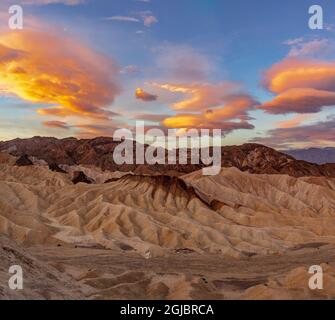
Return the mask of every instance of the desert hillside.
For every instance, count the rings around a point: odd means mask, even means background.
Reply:
[[[269,275],[255,280],[240,278],[242,265],[247,261],[254,269],[258,264],[260,273],[263,259],[275,259],[286,256],[295,261],[295,254],[303,254],[305,264],[321,248],[323,253],[321,263],[327,263],[335,244],[335,179],[323,177],[295,177],[277,174],[253,174],[234,168],[223,168],[218,176],[202,176],[202,170],[178,177],[111,172],[102,174],[98,169],[80,167],[100,181],[73,184],[71,166],[65,167],[64,173],[53,171],[44,163],[19,166],[15,157],[1,153],[0,162],[0,234],[17,246],[27,248],[29,252],[42,261],[40,266],[56,268],[55,272],[62,270],[74,281],[68,297],[76,297],[76,286],[83,286],[81,294],[88,298],[120,298],[123,294],[108,289],[131,279],[136,284],[143,276],[147,281],[137,288],[145,287],[148,295],[171,299],[178,298],[270,298],[279,290],[282,297],[292,295],[292,273],[303,279],[308,276],[301,265],[294,263],[286,265],[284,272],[276,273],[269,267]],[[115,270],[100,270],[93,275],[80,275],[90,273],[86,263],[78,265],[63,261],[66,254],[71,259],[80,254],[81,250],[93,255],[124,254],[133,262],[142,265],[146,260],[156,263],[182,258],[191,263],[189,274],[184,270],[163,272],[127,270],[123,265],[124,278]],[[213,270],[207,275],[211,280],[206,280],[206,267],[201,268],[203,277],[191,269],[207,260],[214,262],[216,258],[231,261],[237,266],[229,286],[226,274],[223,278],[220,270]],[[276,283],[272,292],[258,284]],[[301,297],[313,298],[309,291],[303,290]],[[206,296],[200,294],[202,286],[206,286]],[[130,298],[148,298],[135,293]],[[62,259],[54,257],[55,249]]]
[[[169,250],[187,249],[199,252],[220,253],[238,257],[242,255],[275,253],[303,243],[314,242],[335,243],[335,179],[311,177],[296,178],[285,175],[255,175],[240,171],[236,168],[223,168],[219,175],[211,177],[203,176],[201,170],[179,178],[166,176],[144,176],[129,174],[102,184],[73,184],[68,174],[63,174],[51,171],[47,166],[20,166],[1,164],[0,178],[1,182],[1,232],[24,244],[54,243],[60,241],[71,243],[84,243],[111,248],[116,245],[127,245],[145,256],[162,255]]]

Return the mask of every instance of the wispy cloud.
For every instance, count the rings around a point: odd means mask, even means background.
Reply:
[[[168,117],[161,122],[167,127],[179,129],[188,128],[197,128],[202,129],[220,128],[226,133],[239,129],[252,129],[255,127],[247,121],[250,120],[249,111],[253,109],[258,103],[253,97],[243,92],[241,86],[237,83],[225,81],[218,84],[212,84],[208,83],[200,84],[156,84],[156,86],[182,96],[182,100],[170,106],[171,108],[179,112],[176,115]]]
[[[104,19],[102,20],[119,21],[124,22],[128,22],[143,23],[145,27],[150,27],[155,24],[158,23],[158,18],[154,16],[151,12],[152,11],[141,11],[143,12],[138,12],[133,15],[129,16],[122,16],[120,15],[102,18]]]
[[[138,66],[134,65],[129,65],[125,67],[120,70],[120,73],[123,74],[134,74],[139,72],[140,70],[140,68]]]
[[[320,146],[325,145],[327,146],[334,145],[335,127],[335,118],[330,118],[325,121],[321,121],[316,123],[305,125],[295,126],[287,128],[277,128],[269,131],[267,136],[263,137],[255,138],[250,141],[263,144],[273,147],[278,148],[292,148],[308,146]]]
[[[66,122],[60,121],[43,121],[42,124],[47,127],[52,128],[60,129],[69,130],[70,128]]]
[[[153,122],[161,122],[165,119],[169,117],[169,115],[165,114],[156,114],[148,113],[144,113],[142,114],[134,114],[132,118],[137,120],[141,120]]]
[[[110,16],[112,17],[107,17],[102,19],[107,20],[122,21],[127,22],[138,22],[136,23],[140,22],[140,20],[134,17],[126,16]]]
[[[214,69],[209,58],[197,50],[190,46],[186,45],[175,45],[169,44],[154,48],[154,52],[157,54],[156,63],[156,68],[162,72],[165,78],[169,78],[173,81],[201,81],[206,80]]]
[[[305,39],[301,37],[299,38],[289,39],[283,42],[283,44],[291,46],[299,44],[303,42],[304,40]]]
[[[176,110],[191,111],[205,111],[209,109],[219,107],[223,105],[228,102],[234,101],[236,97],[240,96],[241,85],[234,82],[225,81],[220,83],[214,84],[210,83],[188,84],[156,84],[156,85],[173,93],[177,94],[181,94],[184,98],[182,100],[172,105],[172,109]]]
[[[293,43],[293,40],[291,43],[291,48],[288,57],[293,58],[317,58],[328,57],[326,56],[335,53],[335,46],[333,42],[327,39],[314,39],[306,42],[302,42],[304,41]]]

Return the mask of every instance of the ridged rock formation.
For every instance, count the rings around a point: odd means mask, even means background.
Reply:
[[[0,231],[25,244],[62,241],[68,243],[83,243],[98,244],[104,247],[112,247],[117,243],[123,243],[145,256],[163,255],[170,251],[184,249],[200,252],[223,254],[239,257],[261,254],[279,253],[297,245],[316,242],[335,243],[335,180],[317,177],[296,178],[283,175],[255,175],[242,172],[235,168],[223,169],[219,176],[209,177],[203,176],[199,171],[180,178],[164,176],[145,176],[127,175],[106,184],[73,184],[69,176],[50,171],[47,167],[36,166],[20,167],[1,164],[0,179],[1,183],[0,206]]]
[[[71,169],[67,174],[51,171],[47,165],[15,166],[15,158],[0,153],[0,260],[0,298],[73,299],[297,299],[335,298],[335,221],[335,179],[320,177],[305,177],[297,178],[286,175],[252,174],[233,168],[223,168],[220,175],[209,177],[198,171],[179,177],[163,175],[122,174],[111,176],[103,183],[107,177],[92,168],[87,169],[91,174],[95,173],[101,182],[93,184],[80,183],[73,185]],[[20,264],[27,272],[25,290],[13,292],[4,287],[8,280],[8,266],[14,262]],[[325,289],[321,291],[311,291],[308,287],[308,267],[315,264],[323,265]]]
[[[17,166],[32,166],[33,164],[33,163],[25,153],[24,155],[23,155],[18,159],[17,160],[15,164]]]

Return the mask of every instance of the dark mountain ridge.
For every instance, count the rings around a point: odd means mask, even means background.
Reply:
[[[292,156],[298,160],[302,160],[313,163],[322,164],[331,163],[335,163],[335,148],[333,147],[329,147],[325,148],[316,148],[300,149],[288,150],[282,151],[285,153],[291,156]]]
[[[45,137],[35,137],[27,139],[17,139],[9,141],[0,142],[0,151],[8,153],[18,157],[25,155],[39,159],[45,160],[49,165],[59,165],[63,164],[72,165],[90,165],[99,167],[103,170],[118,171],[126,172],[131,171],[141,174],[164,174],[173,172],[181,174],[193,172],[205,167],[203,163],[197,164],[191,164],[190,159],[190,150],[188,150],[188,164],[178,164],[178,156],[177,159],[177,164],[161,164],[149,165],[125,164],[119,165],[114,162],[113,156],[113,152],[120,142],[115,141],[111,138],[107,137],[99,137],[92,139],[81,139],[71,138],[61,139]],[[307,176],[320,176],[335,177],[335,164],[328,164],[320,165],[301,160],[297,160],[291,156],[262,145],[249,143],[239,146],[223,146],[221,150],[222,159],[221,164],[222,167],[236,167],[242,171],[246,171],[257,174],[285,174],[296,177]],[[145,149],[149,146],[144,146]]]

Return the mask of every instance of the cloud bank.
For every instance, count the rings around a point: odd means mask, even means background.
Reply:
[[[0,33],[0,86],[2,93],[14,95],[28,102],[46,105],[39,109],[39,114],[65,117],[73,116],[108,119],[111,114],[107,109],[113,102],[120,89],[117,78],[119,71],[114,62],[109,58],[92,50],[88,47],[75,40],[41,32],[23,30],[19,32]]]
[[[327,107],[335,105],[335,61],[323,59],[331,53],[334,54],[335,45],[330,41],[326,39],[317,39],[307,42],[303,42],[303,39],[288,40],[287,44],[291,45],[291,49],[287,57],[267,70],[264,75],[263,84],[267,90],[276,95],[271,101],[266,102],[259,107],[270,114],[303,113],[316,113]]]

